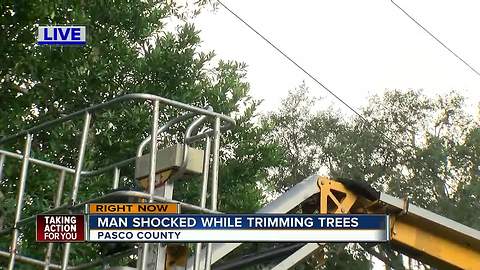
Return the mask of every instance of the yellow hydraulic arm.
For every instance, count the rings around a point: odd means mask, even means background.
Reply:
[[[475,270],[480,269],[480,232],[474,229],[409,203],[407,199],[399,199],[386,194],[377,192],[365,183],[343,179],[331,179],[327,177],[318,177],[318,184],[320,191],[320,212],[340,214],[345,213],[380,213],[389,215],[390,225],[390,243],[392,247],[410,257],[440,269],[466,269]]]

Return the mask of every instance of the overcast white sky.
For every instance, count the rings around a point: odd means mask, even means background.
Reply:
[[[369,95],[382,92],[386,89],[423,89],[428,95],[443,94],[455,89],[467,97],[470,104],[478,104],[480,100],[480,78],[416,25],[388,0],[302,0],[298,1],[250,0],[223,0],[223,2],[283,50],[346,101],[357,108],[365,104]],[[248,79],[251,84],[251,92],[255,97],[265,99],[262,110],[272,110],[289,91],[305,80],[313,93],[324,97],[336,107],[343,110],[342,105],[331,97],[303,73],[285,59],[223,8],[219,7],[215,12],[205,11],[194,21],[200,30],[204,49],[213,49],[220,58],[243,61],[248,64]],[[479,71],[480,69],[480,15],[480,1],[427,0],[417,1],[396,0],[396,2]]]
[[[262,0],[221,0],[229,7],[288,54],[338,95],[355,108],[365,105],[369,95],[380,94],[386,89],[423,89],[426,94],[432,96],[445,94],[452,90],[456,90],[465,96],[471,112],[477,111],[476,107],[480,101],[480,78],[415,24],[388,0],[300,0],[296,1]],[[220,6],[216,12],[204,11],[195,21],[196,27],[200,29],[204,50],[215,50],[219,58],[242,61],[248,65],[248,76],[252,95],[265,100],[261,109],[265,111],[274,109],[287,94],[289,89],[296,88],[304,79],[314,95],[323,97],[336,108],[347,111],[343,106],[241,23]],[[480,1],[470,0],[428,0],[416,1],[398,0],[395,1],[454,51],[469,62],[475,69],[480,70]],[[381,264],[376,261],[374,269],[381,269]]]

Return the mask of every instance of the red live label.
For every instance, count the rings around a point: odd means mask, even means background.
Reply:
[[[80,242],[85,241],[85,224],[84,215],[37,215],[36,220],[37,229],[36,232],[36,236],[37,242]]]

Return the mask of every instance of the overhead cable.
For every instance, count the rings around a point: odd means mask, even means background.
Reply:
[[[414,18],[401,7],[396,3],[392,0],[390,0],[391,2],[408,17],[418,26],[422,29],[429,35],[433,38],[441,45],[458,59],[468,67],[477,75],[480,77],[480,72],[478,71],[470,64],[463,58],[461,57],[451,49],[443,42],[427,29]]]

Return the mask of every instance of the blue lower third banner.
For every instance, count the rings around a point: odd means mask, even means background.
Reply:
[[[88,219],[88,241],[95,242],[113,242],[117,241],[128,242],[382,242],[389,241],[388,216],[384,215],[289,215],[273,214],[251,215],[236,215],[227,214],[223,215],[90,215]]]

